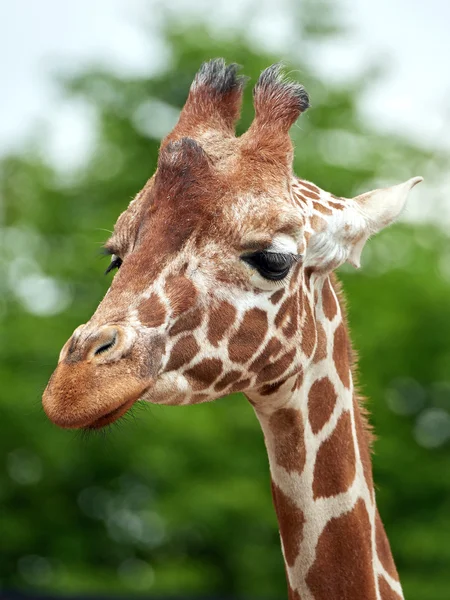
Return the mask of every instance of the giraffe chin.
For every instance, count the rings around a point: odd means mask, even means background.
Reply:
[[[49,419],[56,425],[65,429],[75,429],[96,430],[107,426],[117,421],[129,411],[132,407],[146,392],[146,388],[128,397],[122,401],[113,401],[109,400],[105,405],[105,409],[93,411],[91,406],[85,410],[81,408],[75,412],[64,411],[60,406],[54,404],[54,400],[50,401],[46,399],[44,394],[44,409]]]
[[[115,422],[125,415],[126,413],[134,404],[140,398],[131,398],[121,405],[100,417],[95,420],[89,424],[82,427],[87,430],[97,430],[107,426]]]
[[[152,376],[142,377],[138,372],[130,373],[126,364],[115,363],[98,367],[85,361],[74,365],[61,362],[55,370],[43,395],[43,408],[49,419],[57,426],[67,429],[99,429],[116,421],[121,417],[153,386],[154,380]]]

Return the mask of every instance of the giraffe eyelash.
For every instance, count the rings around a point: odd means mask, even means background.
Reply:
[[[105,275],[112,271],[116,269],[119,269],[123,261],[120,257],[114,254],[111,254],[111,261],[106,270],[105,271]]]
[[[289,273],[294,263],[300,259],[300,255],[296,255],[292,253],[273,252],[267,250],[263,250],[241,256],[241,260],[257,271],[264,278],[271,281],[281,281],[285,279]]]

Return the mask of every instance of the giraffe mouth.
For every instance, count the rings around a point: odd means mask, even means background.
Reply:
[[[89,430],[100,429],[109,425],[113,423],[122,417],[133,405],[137,400],[137,398],[131,398],[122,404],[118,407],[96,419],[90,423],[84,426],[84,429]]]
[[[43,407],[48,417],[55,425],[67,429],[83,429],[87,430],[100,429],[118,420],[130,409],[136,401],[143,397],[154,382],[153,377],[142,378],[139,373],[130,373],[126,361],[114,363],[107,369],[93,369],[91,364],[87,361],[75,365],[62,361],[57,366],[43,394]]]

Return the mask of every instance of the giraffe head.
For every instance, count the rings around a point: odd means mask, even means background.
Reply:
[[[351,199],[336,198],[309,183],[295,179],[292,170],[293,149],[289,135],[290,127],[308,106],[308,96],[301,85],[283,80],[278,64],[263,71],[254,89],[255,118],[247,133],[237,138],[233,129],[239,114],[244,82],[235,65],[226,66],[221,59],[204,64],[196,76],[176,127],[162,143],[156,173],[120,216],[105,249],[112,255],[109,270],[119,268],[108,291],[89,322],[77,328],[62,350],[57,367],[44,393],[43,403],[50,420],[65,428],[100,427],[118,419],[139,399],[168,404],[193,403],[213,399],[235,391],[244,391],[256,402],[270,402],[292,377],[300,378],[312,360],[319,359],[323,337],[314,318],[315,281],[347,260],[357,266],[363,245],[368,237],[393,221],[401,211],[408,192],[420,177],[388,189],[374,191]]]

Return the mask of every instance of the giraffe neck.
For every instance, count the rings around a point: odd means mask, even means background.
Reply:
[[[263,430],[270,463],[273,498],[280,529],[290,600],[330,600],[334,599],[397,600],[403,597],[388,541],[376,507],[369,446],[370,440],[355,392],[351,368],[351,348],[347,333],[344,314],[330,280],[326,279],[319,290],[315,313],[316,335],[315,355],[304,376],[288,388],[291,392],[269,407],[254,408]]]

